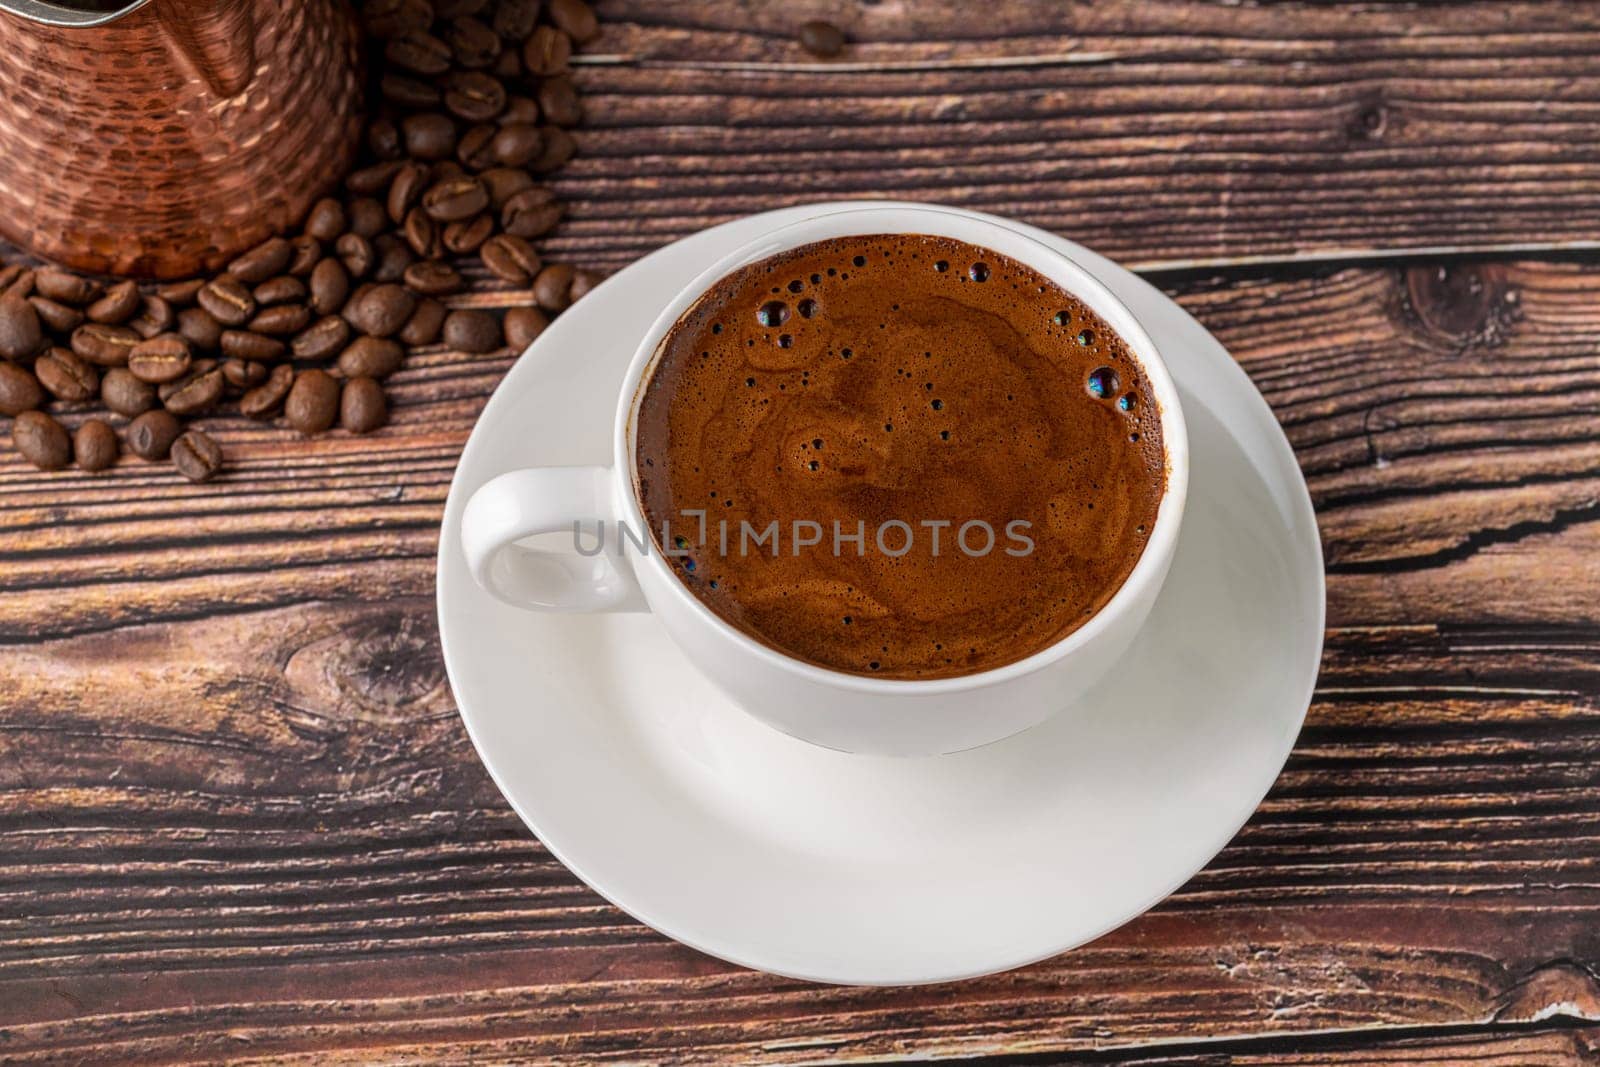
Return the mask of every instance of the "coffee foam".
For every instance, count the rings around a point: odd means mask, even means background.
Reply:
[[[1079,627],[1116,592],[1141,555],[1166,486],[1159,412],[1142,368],[1113,329],[1076,298],[1014,259],[951,239],[916,234],[837,239],[806,246],[740,269],[713,286],[667,333],[639,398],[636,446],[637,491],[659,549],[666,521],[689,553],[668,561],[695,595],[730,624],[790,656],[834,669],[887,678],[939,678],[990,669],[1036,653]],[[776,559],[764,548],[740,555],[740,523],[760,531],[776,520],[783,534]],[[970,556],[955,543],[960,524],[985,521],[996,536],[991,552]],[[914,544],[903,556],[880,551],[873,533],[896,519],[910,527]],[[795,520],[819,525],[822,542],[794,553],[789,533]],[[1008,523],[1026,521],[1032,552],[1009,556]],[[834,555],[834,523],[848,535],[865,526],[865,553],[848,542]],[[926,522],[949,522],[935,556]],[[680,512],[704,509],[708,536],[701,544],[698,523]],[[719,519],[732,529],[727,552],[719,544]],[[896,527],[888,537],[891,550],[904,539]]]

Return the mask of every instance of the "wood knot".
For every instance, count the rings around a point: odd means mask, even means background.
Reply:
[[[1494,1017],[1496,1023],[1533,1023],[1555,1018],[1588,1021],[1600,1020],[1600,980],[1590,970],[1570,960],[1557,960],[1539,967],[1501,996]]]
[[[1387,109],[1378,101],[1368,101],[1358,105],[1348,119],[1346,125],[1346,134],[1351,141],[1374,141],[1382,138],[1388,123],[1389,114]]]
[[[290,655],[284,672],[296,693],[295,704],[321,709],[321,713],[388,723],[448,714],[450,703],[435,622],[431,611],[408,612],[397,608],[323,625]]]
[[[1458,347],[1474,344],[1496,344],[1503,340],[1518,317],[1518,295],[1508,285],[1503,267],[1497,264],[1477,263],[1415,266],[1407,270],[1404,277],[1403,313],[1415,330]]]

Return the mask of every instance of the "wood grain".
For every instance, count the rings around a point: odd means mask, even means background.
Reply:
[[[1600,581],[1600,268],[1586,255],[1429,256],[1415,250],[1460,240],[1495,248],[1580,242],[1594,206],[1592,53],[1600,15],[1578,4],[1229,5],[1196,3],[987,4],[981,20],[950,5],[603,4],[607,34],[579,75],[589,92],[585,153],[562,181],[573,212],[550,248],[605,267],[729,215],[813,197],[883,192],[1005,210],[1163,268],[1153,276],[1224,340],[1273,406],[1308,474],[1329,561],[1329,644],[1308,726],[1280,782],[1233,844],[1163,906],[1089,946],[1019,972],[950,986],[889,990],[826,988],[750,973],[667,942],[585,889],[525,831],[484,774],[457,720],[439,654],[432,602],[433,558],[445,491],[467,432],[511,358],[420,349],[394,381],[394,422],[375,436],[308,439],[242,420],[212,420],[232,467],[206,487],[129,458],[110,475],[41,474],[0,455],[0,1063],[763,1062],[974,1056],[1000,1063],[1574,1064],[1600,1058],[1600,628],[1591,606]],[[830,70],[795,51],[791,23],[830,11],[859,43]],[[459,304],[507,306],[529,299],[477,276]]]

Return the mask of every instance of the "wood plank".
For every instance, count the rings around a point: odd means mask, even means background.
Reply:
[[[606,0],[604,36],[580,58],[586,113],[580,155],[556,182],[573,208],[550,246],[597,267],[616,268],[666,241],[739,215],[806,200],[893,196],[958,204],[1035,222],[1140,265],[1366,255],[1375,251],[1517,246],[1595,248],[1592,220],[1600,206],[1600,78],[1589,59],[1600,45],[1600,15],[1586,5],[1539,3],[1240,5],[1168,0],[1134,3],[990,3],[979,17],[963,5],[709,2],[690,5]],[[795,26],[815,15],[832,18],[854,41],[840,60],[815,60],[795,44]]]

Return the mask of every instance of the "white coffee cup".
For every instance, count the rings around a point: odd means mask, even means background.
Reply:
[[[687,284],[642,338],[618,394],[610,466],[529,468],[500,475],[476,490],[463,511],[460,541],[476,582],[507,604],[541,612],[636,610],[641,603],[656,615],[691,662],[747,712],[787,734],[836,750],[885,755],[926,755],[957,751],[1009,737],[1069,706],[1112,668],[1133,640],[1154,605],[1175,553],[1188,484],[1188,439],[1176,389],[1151,338],[1124,304],[1089,269],[1002,222],[932,207],[897,206],[824,212],[775,230],[726,256]],[[637,398],[662,338],[701,295],[738,268],[802,245],[841,237],[899,233],[937,235],[987,248],[1022,262],[1078,297],[1118,333],[1142,366],[1159,410],[1167,465],[1167,486],[1143,553],[1122,586],[1093,617],[1058,642],[1006,666],[937,680],[880,679],[836,671],[791,658],[739,631],[706,607],[679,579],[658,551],[618,550],[617,528],[632,530],[648,541],[648,526],[635,491],[634,439]],[[581,555],[574,541],[575,522],[592,532],[595,520],[606,522],[605,550],[593,555]],[[570,539],[558,549],[519,543],[542,534],[565,534]]]

